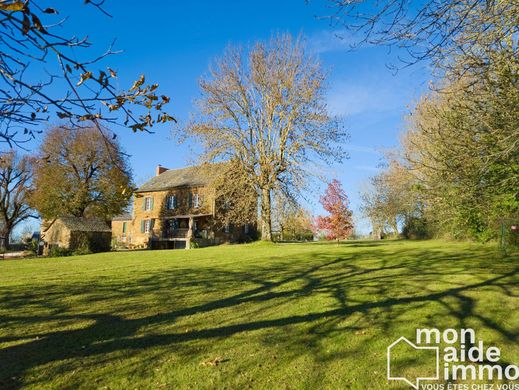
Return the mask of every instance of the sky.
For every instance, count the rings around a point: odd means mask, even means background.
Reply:
[[[398,50],[381,47],[364,47],[351,50],[352,37],[340,26],[334,27],[323,16],[331,14],[334,9],[327,8],[328,0],[267,0],[261,1],[215,0],[165,1],[107,0],[104,7],[113,17],[109,17],[77,0],[55,4],[61,15],[69,17],[62,29],[65,34],[87,35],[92,43],[92,53],[101,54],[115,38],[115,48],[123,51],[109,59],[110,66],[118,72],[120,87],[127,87],[143,73],[149,82],[160,84],[160,93],[172,97],[168,110],[182,125],[195,112],[194,101],[200,95],[198,81],[214,58],[220,56],[228,45],[246,45],[259,40],[266,40],[275,32],[287,32],[305,37],[309,51],[320,58],[328,74],[327,102],[331,113],[340,117],[350,136],[344,147],[349,153],[349,159],[325,169],[326,176],[340,180],[350,199],[358,230],[363,233],[369,232],[369,224],[360,215],[359,192],[366,187],[369,177],[377,173],[382,156],[380,152],[398,145],[398,137],[405,127],[405,117],[422,93],[426,92],[430,74],[424,66],[417,65],[394,72],[386,65],[398,63]],[[136,134],[125,128],[114,128],[124,149],[129,154],[136,184],[140,184],[154,175],[157,163],[169,168],[177,168],[195,163],[199,147],[191,142],[180,144],[172,134],[170,125],[155,128],[153,134]],[[323,212],[317,199],[326,186],[322,184],[319,189],[307,195],[303,205],[317,214]]]

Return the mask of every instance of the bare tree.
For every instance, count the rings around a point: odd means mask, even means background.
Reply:
[[[28,197],[31,191],[32,178],[33,174],[33,159],[27,156],[21,157],[12,151],[7,153],[3,153],[0,158],[0,234],[4,240],[5,247],[8,248],[11,235],[14,228],[20,223],[30,218],[36,218],[38,214],[28,205]]]
[[[457,57],[462,56],[467,59],[464,65],[469,65],[471,61],[481,62],[484,58],[487,50],[509,44],[508,41],[515,41],[517,54],[517,34],[519,30],[519,5],[518,1],[502,0],[427,0],[422,2],[407,0],[389,0],[385,1],[367,0],[327,0],[328,4],[333,11],[330,15],[324,16],[335,26],[341,26],[356,38],[356,44],[365,43],[398,47],[407,52],[409,56],[400,58],[406,64],[412,64],[424,60],[430,60],[440,69],[460,66],[460,61],[452,61]]]
[[[378,174],[370,178],[369,188],[361,193],[362,205],[362,211],[365,216],[370,219],[373,229],[373,233],[376,237],[380,238],[381,233],[386,233],[386,227],[390,227],[394,235],[398,236],[399,232],[398,228],[400,223],[405,227],[410,220],[420,215],[421,207],[421,202],[416,189],[416,180],[409,170],[409,168],[399,156],[389,153],[386,157],[387,162],[384,169]]]
[[[201,140],[205,148],[206,160],[231,159],[238,162],[238,167],[248,179],[260,197],[262,239],[271,241],[271,195],[273,190],[301,188],[307,182],[310,163],[318,159],[325,161],[340,160],[344,155],[339,145],[345,135],[335,120],[329,116],[325,102],[325,76],[318,61],[306,55],[300,38],[295,40],[288,35],[277,35],[267,43],[256,43],[246,55],[240,48],[229,48],[225,53],[209,70],[209,74],[200,81],[202,97],[199,101],[200,113],[187,128],[189,134]]]
[[[170,99],[166,96],[157,94],[158,84],[146,84],[144,74],[127,90],[119,90],[115,85],[116,73],[110,66],[100,67],[106,58],[116,53],[112,47],[98,56],[92,56],[91,44],[88,39],[75,36],[69,37],[60,35],[60,28],[68,19],[60,17],[57,9],[45,7],[43,1],[0,0],[0,139],[12,146],[28,141],[38,131],[38,126],[54,117],[70,121],[75,128],[86,122],[93,122],[100,128],[103,123],[117,123],[129,127],[134,131],[148,131],[154,124],[174,119],[161,109]],[[102,6],[104,1],[86,0],[87,6],[93,6],[106,14]]]

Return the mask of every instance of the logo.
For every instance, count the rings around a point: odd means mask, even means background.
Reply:
[[[411,341],[405,337],[400,337],[387,347],[387,380],[405,382],[415,389],[419,390],[421,381],[440,381],[444,383],[432,385],[421,385],[422,389],[467,390],[478,390],[490,388],[485,386],[487,382],[493,382],[498,381],[502,384],[494,388],[498,390],[519,390],[519,383],[515,383],[519,378],[519,366],[501,361],[501,351],[498,347],[485,345],[483,341],[476,338],[476,332],[472,329],[446,329],[442,332],[435,328],[430,329],[416,329],[416,342]],[[479,383],[471,386],[458,383],[462,381],[475,382]]]
[[[439,380],[439,347],[421,347],[417,346],[410,341],[406,337],[401,337],[391,344],[387,349],[387,372],[388,380],[401,380],[407,382],[411,386],[418,390],[420,380]],[[401,374],[392,373],[391,364],[391,353],[392,349],[400,343],[407,343],[408,346],[416,350],[427,351],[433,356],[436,363],[433,376],[422,376],[414,378],[407,378],[404,376],[397,376]]]

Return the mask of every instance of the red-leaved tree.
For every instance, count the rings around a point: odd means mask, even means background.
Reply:
[[[318,216],[316,219],[316,226],[319,231],[325,232],[326,239],[331,240],[337,240],[346,239],[352,234],[353,228],[352,213],[349,209],[349,200],[339,181],[335,179],[330,183],[329,183],[324,195],[320,197],[320,202],[325,210],[330,214],[327,216]]]

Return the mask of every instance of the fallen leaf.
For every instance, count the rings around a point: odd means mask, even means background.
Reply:
[[[223,358],[221,357],[215,357],[214,359],[210,359],[206,361],[200,363],[200,365],[207,366],[216,366],[223,361]]]

